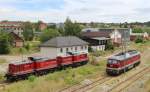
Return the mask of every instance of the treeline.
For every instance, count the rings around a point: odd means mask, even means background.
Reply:
[[[150,27],[139,27],[131,29],[133,30],[133,33],[142,33],[146,32],[150,34]]]
[[[59,36],[76,36],[80,37],[80,33],[82,28],[82,26],[75,22],[72,22],[68,17],[63,25],[63,27],[60,26],[59,28],[55,27],[49,27],[43,31],[43,32],[40,36],[41,43],[42,42],[44,42],[54,37]]]
[[[8,33],[6,33],[0,30],[0,54],[8,54],[10,52],[10,48],[11,44],[10,44],[12,40],[10,36],[9,37]]]

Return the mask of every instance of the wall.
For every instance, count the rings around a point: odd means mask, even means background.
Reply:
[[[41,47],[40,50],[42,56],[51,58],[53,58],[51,59],[56,58],[57,54],[57,48],[49,47]]]
[[[84,53],[82,52],[87,53],[88,53],[88,46],[73,46],[71,47],[67,47],[59,48],[57,48],[57,56],[67,56],[68,55],[67,52],[72,52]],[[61,48],[63,50],[63,52],[61,52]],[[68,51],[67,50],[67,48],[68,48]]]
[[[23,42],[21,41],[16,41],[15,46],[18,47],[23,47]]]
[[[105,49],[105,45],[99,45],[97,46],[91,46],[91,48],[95,51],[104,51]]]
[[[88,53],[88,46],[87,45],[82,47],[84,48],[82,50],[81,47],[83,46],[78,46],[68,47],[64,47],[62,48],[63,50],[63,52],[61,52],[61,48],[48,47],[42,47],[40,48],[41,54],[42,56],[52,58],[56,58],[58,56],[68,56],[67,52],[72,52],[84,53],[82,52],[87,53]],[[67,48],[68,48],[68,51],[67,50]]]
[[[121,34],[117,31],[119,30],[114,30],[116,31],[112,31],[114,32],[110,34],[110,38],[111,38],[113,43],[121,43]]]

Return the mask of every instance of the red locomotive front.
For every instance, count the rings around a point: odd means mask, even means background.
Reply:
[[[140,64],[140,52],[139,52],[135,50],[132,50],[128,51],[124,53],[120,53],[113,56],[108,59],[107,63],[107,67],[106,72],[109,74],[113,75],[117,75],[122,73],[133,68],[134,67],[135,67]]]
[[[6,75],[7,79],[15,78],[16,76],[16,78],[19,77],[23,77],[33,73],[34,71],[34,63],[30,61],[27,60],[25,61],[13,63],[10,63],[8,69],[8,73]]]

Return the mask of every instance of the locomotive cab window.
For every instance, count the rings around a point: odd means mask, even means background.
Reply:
[[[117,60],[108,60],[108,63],[111,64],[117,64],[118,63]]]

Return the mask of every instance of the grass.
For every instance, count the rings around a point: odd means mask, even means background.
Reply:
[[[149,92],[150,92],[150,79],[146,82],[145,87],[145,89]]]
[[[3,64],[7,62],[6,59],[0,59],[0,64]]]
[[[30,91],[35,92],[54,92],[58,91],[58,89],[64,88],[64,87],[72,85],[79,83],[85,79],[88,78],[94,78],[92,77],[98,75],[96,74],[102,75],[104,73],[106,61],[103,60],[103,61],[98,62],[101,63],[97,66],[92,65],[89,63],[86,65],[80,67],[74,68],[67,68],[66,70],[58,71],[55,72],[41,77],[37,77],[33,76],[29,77],[28,80],[16,82],[17,83],[13,83],[7,86],[6,86],[5,90],[0,91],[1,92],[32,92]]]

